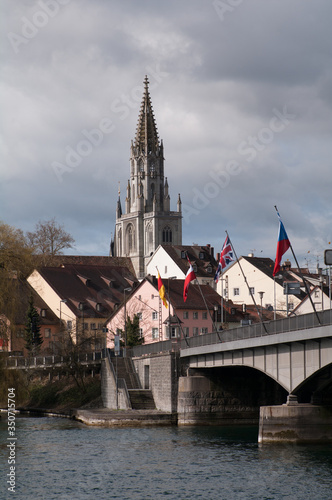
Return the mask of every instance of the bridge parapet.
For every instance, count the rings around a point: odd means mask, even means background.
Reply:
[[[319,322],[315,313],[313,313],[280,319],[275,321],[264,322],[264,326],[260,323],[206,334],[195,337],[188,338],[181,341],[181,349],[184,350],[190,348],[203,346],[225,342],[229,342],[272,335],[294,331],[304,330],[332,324],[332,308],[318,313]]]

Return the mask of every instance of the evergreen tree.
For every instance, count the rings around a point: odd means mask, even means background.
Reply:
[[[25,339],[26,343],[25,346],[27,350],[31,353],[36,354],[40,347],[43,342],[40,332],[40,318],[38,313],[33,303],[33,297],[31,296],[29,300],[29,304],[27,312],[27,316],[25,330]]]
[[[138,315],[135,314],[132,321],[128,315],[127,320],[126,326],[127,334],[127,347],[132,347],[144,343],[144,338],[140,336],[139,327],[139,319]]]

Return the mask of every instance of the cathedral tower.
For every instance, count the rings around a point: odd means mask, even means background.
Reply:
[[[148,87],[148,80],[145,76],[143,97],[139,115],[135,139],[131,142],[130,159],[130,176],[126,190],[125,213],[122,213],[120,194],[118,199],[116,211],[116,222],[114,244],[114,256],[126,256],[131,258],[138,278],[144,278],[146,271],[146,265],[150,257],[159,244],[182,245],[182,226],[181,203],[180,195],[178,194],[177,211],[170,211],[170,201],[168,181],[164,176],[163,142],[159,140]]]

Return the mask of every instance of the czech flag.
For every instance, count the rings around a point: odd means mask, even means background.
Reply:
[[[188,293],[189,285],[192,280],[196,279],[196,276],[191,263],[188,257],[187,258],[190,265],[185,278],[183,294],[183,298],[184,302],[186,301]]]
[[[158,272],[158,289],[161,300],[162,300],[165,307],[168,308],[168,305],[165,296],[165,287],[160,276],[159,271]]]
[[[274,276],[279,272],[280,268],[280,264],[282,257],[290,247],[290,242],[289,240],[283,224],[280,217],[279,213],[278,212],[279,224],[279,231],[278,238],[276,255],[275,264],[273,272],[273,276]]]

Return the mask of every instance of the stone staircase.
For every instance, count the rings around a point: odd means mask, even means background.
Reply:
[[[145,409],[156,409],[155,404],[151,390],[135,389],[129,389],[128,391],[130,398],[132,409]]]
[[[151,390],[146,389],[142,389],[140,383],[138,376],[136,372],[131,358],[127,357],[125,358],[119,357],[116,361],[112,357],[112,362],[115,370],[117,364],[117,373],[118,379],[121,378],[125,380],[127,387],[132,409],[156,409],[155,404]]]

